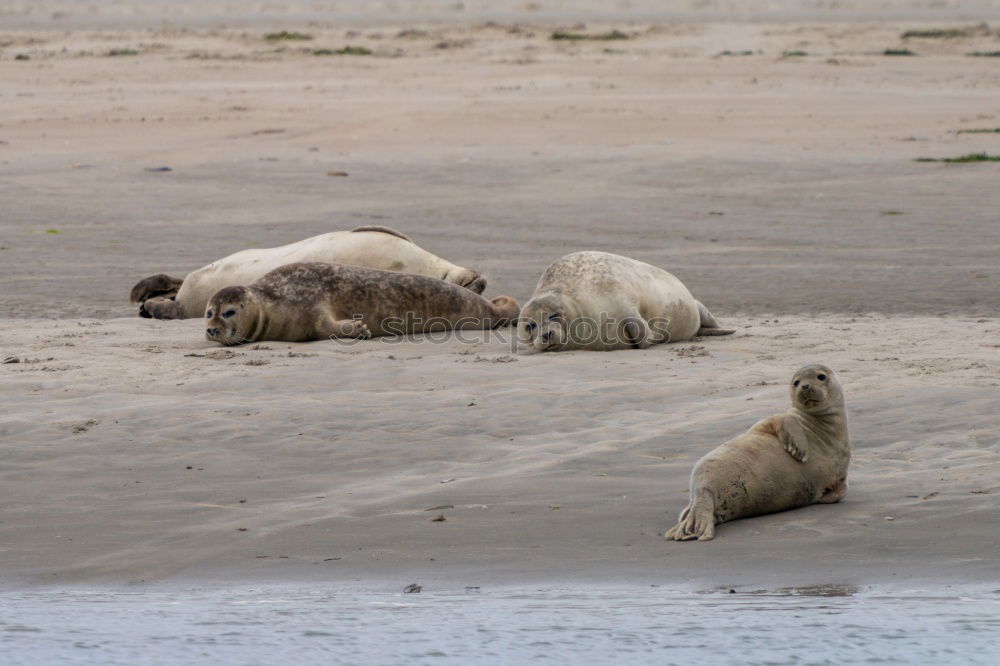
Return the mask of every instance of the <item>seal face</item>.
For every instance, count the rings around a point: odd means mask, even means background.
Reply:
[[[507,325],[518,317],[519,307],[514,299],[502,295],[490,301],[458,285],[428,277],[346,265],[311,262],[298,262],[279,267],[248,286],[230,286],[217,291],[208,302],[205,313],[207,339],[228,346],[263,340],[303,341],[331,338],[357,338],[459,329],[489,329]]]
[[[724,335],[734,333],[733,329],[722,329],[706,307],[693,297],[681,281],[665,270],[630,258],[604,252],[586,251],[569,254],[553,262],[542,275],[531,298],[523,307],[517,328],[518,351],[524,353],[575,349],[604,350],[637,348],[643,349],[659,343],[688,340],[697,335]]]
[[[209,298],[222,287],[235,284],[249,284],[281,265],[299,262],[323,262],[353,265],[438,278],[464,287],[476,293],[482,293],[487,281],[473,271],[453,264],[421,248],[406,236],[390,228],[377,226],[363,226],[350,231],[331,232],[276,248],[242,250],[188,274],[183,280],[160,274],[142,280],[131,289],[130,302],[140,303],[140,316],[168,319],[200,317],[204,312]]]
[[[834,372],[824,364],[804,366],[794,374],[789,386],[791,408],[785,413],[762,420],[743,434],[711,451],[696,464],[691,477],[691,502],[680,514],[678,524],[663,535],[668,540],[711,540],[715,533],[715,525],[737,519],[795,508],[815,503],[836,503],[846,496],[850,447],[846,409],[842,387]]]

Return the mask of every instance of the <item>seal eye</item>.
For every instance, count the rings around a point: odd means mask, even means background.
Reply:
[[[795,387],[798,387],[800,383],[800,380],[796,380],[793,382],[793,386]]]
[[[826,381],[827,377],[826,375],[821,373],[817,375],[817,379],[821,381]]]
[[[554,313],[549,316],[549,321],[560,321],[562,318],[562,314],[560,313]]]
[[[230,309],[223,313],[222,316],[225,320],[231,317],[236,314],[235,310]]]
[[[208,319],[212,318],[213,314],[213,312],[212,310],[208,310],[205,315],[206,319]]]
[[[527,326],[526,324],[526,329],[529,333],[533,331],[536,327],[536,322],[532,320],[533,321],[528,321]]]

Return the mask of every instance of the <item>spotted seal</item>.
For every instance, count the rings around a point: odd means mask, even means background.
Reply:
[[[490,329],[506,325],[517,318],[519,307],[514,299],[502,295],[490,301],[458,285],[425,276],[338,264],[299,262],[278,267],[248,286],[230,286],[217,291],[209,300],[205,313],[207,339],[227,346],[262,340],[305,341],[329,338],[356,338],[458,329]]]

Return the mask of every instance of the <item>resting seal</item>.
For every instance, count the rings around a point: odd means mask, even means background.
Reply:
[[[733,329],[722,329],[711,314],[675,276],[660,268],[622,256],[596,251],[584,251],[567,255],[553,262],[542,275],[531,298],[522,309],[517,331],[519,352],[531,352],[573,349],[606,350],[635,348],[644,349],[658,343],[688,340],[697,335],[724,335],[734,333]]]
[[[678,524],[663,535],[668,540],[709,540],[713,538],[716,524],[747,517],[795,508],[815,503],[835,503],[844,498],[847,491],[846,478],[850,457],[847,415],[842,388],[834,373],[825,365],[804,366],[793,376],[790,387],[791,407],[788,412],[762,420],[745,433],[716,448],[699,460],[692,473],[690,503],[680,514]]]
[[[457,329],[489,329],[509,324],[518,316],[519,308],[515,300],[504,295],[489,301],[467,289],[435,278],[353,266],[312,262],[287,264],[268,273],[249,286],[232,286],[218,290],[209,301],[205,313],[207,338],[227,346],[262,340],[305,341],[338,337],[355,338]]]
[[[486,280],[474,272],[451,263],[421,248],[406,236],[394,230],[379,226],[364,226],[348,231],[331,232],[280,247],[244,250],[230,255],[188,274],[183,280],[161,274],[142,279],[130,292],[130,302],[141,303],[140,316],[166,319],[202,317],[209,298],[217,291],[225,286],[250,283],[277,267],[288,263],[313,261],[346,264],[435,277],[459,285],[480,294],[486,286]]]

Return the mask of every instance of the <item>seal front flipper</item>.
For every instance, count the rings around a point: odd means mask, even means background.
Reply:
[[[782,419],[777,431],[778,438],[785,450],[796,460],[803,463],[807,461],[808,457],[808,437],[804,429],[798,421],[793,417],[786,417]]]
[[[144,301],[140,304],[140,316],[145,318],[166,319],[179,319],[183,318],[183,314],[181,306],[177,301],[172,298],[155,297]]]
[[[366,324],[360,319],[351,319],[335,320],[332,316],[326,315],[321,315],[317,324],[317,338],[341,338],[368,339],[372,337],[370,330]]]
[[[696,334],[698,336],[714,336],[729,335],[735,333],[736,329],[723,329],[715,318],[702,302],[696,300],[700,318],[700,326]]]
[[[130,291],[130,303],[141,303],[155,297],[161,297],[170,298],[176,295],[183,283],[183,279],[173,277],[163,274],[158,274],[140,280]]]
[[[652,346],[653,342],[651,339],[649,327],[644,319],[637,313],[624,319],[621,331],[625,340],[632,348],[641,349],[646,349]]]

